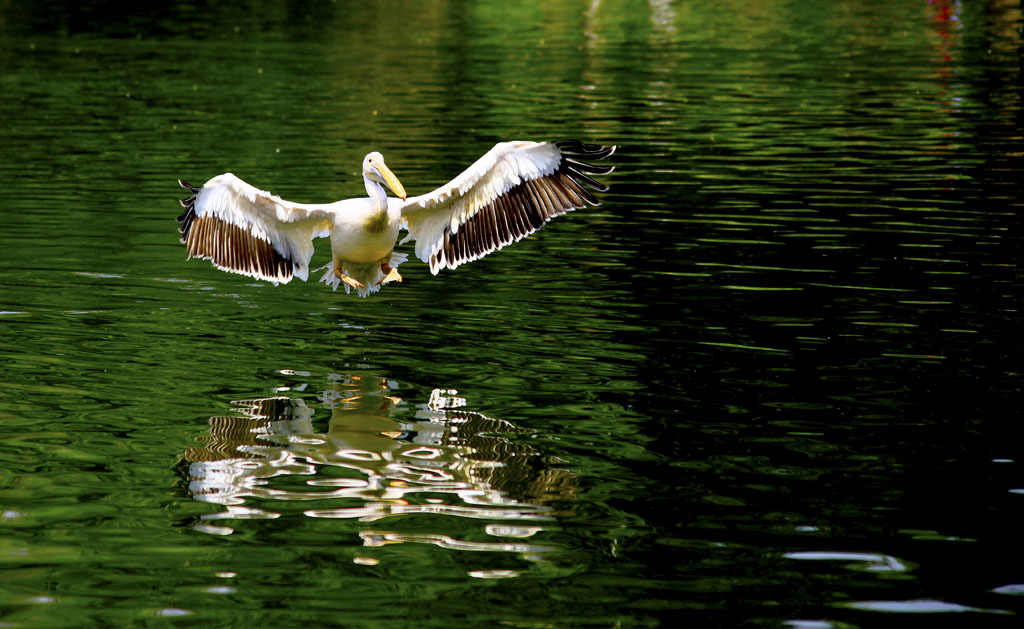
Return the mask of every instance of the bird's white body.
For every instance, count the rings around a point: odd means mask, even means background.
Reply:
[[[359,198],[338,202],[333,212],[333,224],[330,234],[332,261],[322,280],[337,288],[338,269],[367,287],[368,292],[373,292],[385,276],[382,266],[396,268],[400,262],[392,264],[391,258],[401,227],[401,210],[397,207],[385,209],[386,221],[378,221],[378,226],[367,228],[367,224],[373,224],[381,211],[374,207],[371,198]]]
[[[387,220],[379,230],[366,229],[366,225],[371,222],[378,211],[371,207],[369,199],[358,198],[340,202],[333,213],[333,225],[330,235],[331,248],[336,254],[342,252],[345,260],[356,262],[368,262],[377,261],[388,256],[397,241],[401,225],[401,211],[396,207],[386,210]]]
[[[181,183],[195,194],[181,203],[187,209],[178,219],[189,256],[209,259],[220,269],[278,283],[287,282],[294,276],[306,281],[313,252],[312,238],[330,236],[332,259],[322,280],[335,287],[356,288],[362,297],[378,290],[381,284],[401,279],[396,269],[408,256],[393,251],[402,227],[409,231],[403,241],[416,240],[415,253],[435,274],[442,268],[455,268],[531,234],[551,218],[576,208],[599,204],[583,186],[602,191],[607,189],[586,174],[609,174],[613,167],[588,164],[579,159],[600,160],[612,155],[615,147],[601,147],[572,141],[556,143],[501,142],[451,182],[427,194],[406,199],[405,190],[378,153],[367,154],[362,167],[367,196],[325,204],[296,204],[251,186],[229,172],[216,176],[199,189]],[[385,185],[402,198],[387,197]]]

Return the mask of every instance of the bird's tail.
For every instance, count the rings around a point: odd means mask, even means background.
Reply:
[[[349,263],[342,269],[344,273],[362,285],[355,287],[343,281],[336,271],[335,263],[333,259],[328,264],[315,270],[327,269],[319,281],[325,283],[335,291],[343,285],[347,295],[355,288],[360,297],[366,297],[378,291],[386,275],[379,263]],[[392,252],[389,260],[388,267],[396,268],[408,259],[408,254]]]

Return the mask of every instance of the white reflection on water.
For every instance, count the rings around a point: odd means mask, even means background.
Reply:
[[[826,551],[795,551],[784,553],[785,557],[790,559],[820,561],[840,562],[848,565],[854,569],[875,572],[907,572],[910,568],[908,563],[895,557],[883,554],[856,552]]]
[[[412,542],[433,544],[439,547],[444,548],[467,551],[491,551],[519,553],[527,559],[540,560],[545,554],[557,551],[559,548],[551,545],[533,544],[526,544],[518,542],[475,542],[457,539],[442,534],[419,534],[369,530],[360,532],[360,536],[367,547],[377,547],[391,544]]]
[[[936,613],[961,613],[965,612],[986,613],[1010,613],[1004,610],[978,608],[940,600],[919,600],[893,600],[858,601],[845,604],[846,607],[868,611],[895,613],[931,614]]]
[[[281,518],[281,501],[320,502],[324,505],[301,510],[307,517],[348,520],[365,523],[411,515],[427,515],[489,521],[483,532],[501,541],[465,541],[446,533],[443,519],[433,533],[404,533],[394,530],[363,530],[358,533],[366,548],[414,541],[456,550],[510,552],[532,560],[557,549],[550,545],[524,542],[545,528],[528,522],[547,522],[563,514],[551,504],[575,499],[575,476],[514,436],[526,432],[512,423],[467,409],[467,401],[451,389],[437,388],[413,412],[397,394],[399,384],[375,375],[330,376],[331,387],[314,398],[270,397],[233,402],[237,416],[213,416],[202,446],[187,450],[190,494],[198,501],[223,505],[224,511],[202,515],[194,529],[211,534],[228,536],[235,531],[228,521]],[[317,432],[315,414],[321,408],[331,413],[327,432]],[[272,388],[278,392],[306,389],[302,386]],[[276,501],[275,511],[261,505],[268,500]]]
[[[992,592],[999,594],[1015,595],[1016,596],[1024,595],[1024,584],[1018,583],[1013,583],[991,589]]]

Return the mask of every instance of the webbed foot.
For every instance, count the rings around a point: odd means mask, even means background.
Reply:
[[[381,263],[381,270],[387,272],[387,275],[377,284],[385,284],[394,281],[402,282],[402,277],[398,272],[397,268],[391,267],[384,263]]]
[[[349,275],[342,269],[335,268],[335,275],[343,282],[353,288],[365,288],[365,285]]]

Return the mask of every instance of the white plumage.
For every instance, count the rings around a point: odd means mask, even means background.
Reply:
[[[443,268],[453,269],[527,236],[555,216],[577,208],[600,204],[586,188],[602,192],[608,188],[589,176],[609,174],[614,168],[587,163],[609,157],[616,149],[573,141],[546,143],[520,141],[499,143],[453,180],[428,194],[407,198],[404,189],[378,152],[368,154],[363,163],[364,182],[368,196],[325,204],[295,204],[252,186],[230,173],[216,176],[199,188],[178,182],[194,194],[181,202],[186,209],[177,220],[189,256],[207,259],[220,269],[276,283],[308,278],[314,237],[331,237],[332,259],[322,280],[335,287],[355,288],[364,297],[391,281],[402,281],[396,269],[408,256],[393,251],[401,227],[409,232],[401,242],[415,241],[415,254],[436,274]],[[387,197],[385,185],[400,198]]]

